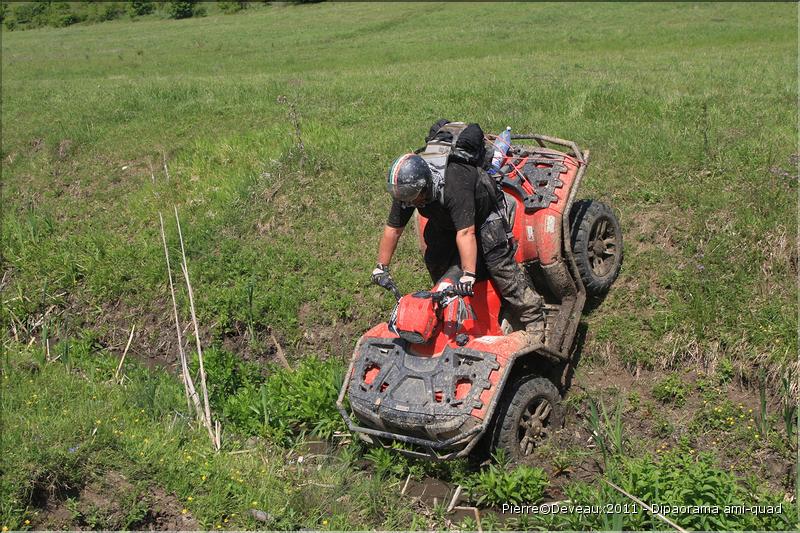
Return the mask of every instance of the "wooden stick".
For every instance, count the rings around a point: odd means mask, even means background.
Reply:
[[[200,374],[200,383],[203,396],[203,400],[206,424],[213,443],[217,446],[217,439],[212,428],[212,419],[210,409],[204,364],[200,339],[200,333],[195,310],[192,287],[190,282],[183,238],[178,215],[177,207],[174,207],[175,214],[181,248],[182,260],[182,269],[186,284],[189,297],[191,319],[194,327]]]
[[[613,483],[602,477],[601,480],[611,487],[632,500],[640,504],[652,514],[660,519],[681,533],[687,533],[685,529],[682,528],[662,514],[654,512],[651,506],[650,506],[640,499],[627,492]]]
[[[169,174],[166,161],[166,156],[165,152],[162,151],[162,156],[163,166],[167,183],[169,180]]]
[[[124,350],[120,361],[115,373],[115,380],[118,381],[119,379],[119,374],[122,367],[133,337],[135,328],[135,324],[133,324],[131,330],[126,346]]]
[[[200,406],[199,399],[189,372],[187,360],[185,353],[183,349],[183,344],[174,288],[170,265],[169,256],[165,235],[162,214],[159,212],[161,235],[164,248],[168,273],[169,283],[173,306],[173,311],[175,322],[178,341],[178,348],[180,359],[184,385],[187,399],[187,406],[191,411],[191,403],[194,403],[196,414],[199,418],[202,414],[202,407]]]
[[[289,370],[293,370],[286,357],[280,344],[275,337],[274,334],[270,334],[272,340],[276,347],[278,357],[282,364]]]
[[[407,478],[401,490],[401,495],[404,495],[411,479],[411,474],[408,474]]]
[[[151,157],[149,158],[148,159],[148,163],[151,175],[151,179],[153,184],[155,184],[155,179],[153,165],[152,161],[152,157]]]
[[[456,505],[461,494],[462,490],[462,485],[458,485],[455,491],[450,503],[447,508],[447,513],[451,512]]]

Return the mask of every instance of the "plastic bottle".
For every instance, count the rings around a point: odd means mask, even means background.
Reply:
[[[511,128],[509,125],[501,134],[497,136],[494,142],[495,148],[491,164],[493,173],[499,172],[504,158],[508,152],[511,144]]]

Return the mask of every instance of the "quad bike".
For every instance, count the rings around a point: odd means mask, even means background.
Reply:
[[[576,356],[574,348],[577,329],[587,297],[605,294],[619,273],[623,256],[621,228],[611,208],[595,200],[574,201],[589,159],[589,152],[580,150],[574,142],[537,134],[513,135],[512,141],[535,141],[536,146],[512,145],[501,167],[501,183],[508,205],[506,216],[511,223],[517,247],[515,258],[524,268],[530,284],[545,298],[546,331],[544,344],[528,346],[525,336],[513,331],[521,326],[503,308],[501,298],[492,280],[476,281],[473,295],[458,295],[453,287],[462,272],[453,267],[430,290],[404,295],[392,287],[398,302],[389,321],[377,325],[365,333],[357,343],[336,404],[349,429],[368,442],[388,446],[400,441],[402,453],[436,459],[463,457],[478,449],[503,448],[511,459],[520,460],[531,454],[563,421],[562,395],[566,391]],[[427,219],[417,216],[417,232],[424,250],[422,234]],[[566,148],[566,153],[552,149],[548,145]],[[347,395],[351,413],[344,407]]]

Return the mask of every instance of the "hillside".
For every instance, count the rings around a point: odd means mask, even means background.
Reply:
[[[276,405],[269,408],[293,418],[284,424],[253,422],[250,408],[276,359],[275,337],[294,365],[325,380],[312,408],[322,408],[359,334],[391,311],[392,297],[369,283],[377,241],[389,207],[383,178],[394,157],[420,145],[429,125],[440,117],[478,122],[488,131],[533,131],[574,140],[593,154],[580,196],[614,205],[625,235],[625,263],[615,287],[585,315],[564,441],[541,459],[556,500],[585,480],[600,499],[610,497],[595,476],[612,468],[588,467],[600,452],[585,447],[593,400],[625,413],[625,457],[640,462],[661,445],[681,458],[708,451],[710,468],[755,478],[755,485],[779,499],[795,490],[797,454],[793,406],[797,404],[797,243],[798,157],[797,7],[791,4],[342,4],[285,6],[186,20],[119,20],[96,25],[2,33],[2,193],[4,426],[21,428],[4,436],[6,463],[2,491],[23,503],[2,505],[0,522],[22,529],[32,514],[76,497],[117,460],[130,478],[159,479],[159,491],[177,495],[205,528],[234,512],[241,518],[219,526],[257,527],[246,514],[252,487],[204,490],[206,512],[187,505],[186,469],[149,470],[169,453],[212,456],[203,476],[256,466],[214,458],[202,432],[184,430],[174,451],[146,449],[109,432],[98,446],[90,421],[146,411],[150,427],[137,432],[172,438],[174,412],[186,413],[176,369],[177,346],[158,219],[164,213],[172,258],[180,254],[172,207],[178,208],[204,346],[211,351],[215,407],[229,431],[228,452],[254,436],[286,453],[318,429],[308,417]],[[268,492],[275,527],[387,528],[446,527],[434,514],[412,524],[412,503],[395,503],[397,517],[379,510],[400,496],[381,485],[380,476],[405,478],[406,471],[380,473],[367,469],[340,513],[321,500],[306,508],[314,484],[293,501]],[[336,487],[366,450],[329,445],[336,460],[314,475],[275,463],[258,484],[279,476],[283,490],[303,479]],[[34,497],[64,450],[54,451],[67,433],[76,442],[92,442],[62,489]],[[402,289],[424,288],[428,280],[414,240],[405,236],[392,269]],[[107,384],[134,324],[130,372],[141,399]],[[29,394],[64,406],[63,428],[51,429],[59,414],[33,410]],[[441,472],[415,468],[446,481],[458,479],[457,470]],[[599,528],[601,524],[577,521],[548,527]],[[188,323],[188,298],[179,291],[180,316]],[[572,475],[556,472],[562,463],[571,465]],[[144,471],[138,453],[151,453]],[[113,529],[141,522],[104,523]],[[150,399],[161,390],[165,407]],[[20,447],[35,437],[43,446]]]

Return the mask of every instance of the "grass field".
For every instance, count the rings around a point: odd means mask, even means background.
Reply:
[[[395,156],[419,146],[430,123],[441,117],[479,122],[489,132],[511,127],[572,139],[593,152],[581,196],[611,203],[621,220],[627,250],[621,276],[605,300],[584,317],[586,329],[575,386],[568,397],[567,433],[584,432],[542,458],[554,500],[568,494],[592,503],[617,497],[597,479],[603,474],[637,492],[636,467],[652,475],[665,465],[719,481],[719,493],[766,502],[795,495],[797,386],[798,14],[795,4],[332,4],[322,3],[182,20],[114,21],[96,25],[2,33],[3,468],[0,521],[12,529],[59,524],[117,528],[184,523],[205,528],[440,528],[449,525],[442,509],[398,496],[406,473],[462,481],[464,465],[441,467],[406,465],[392,472],[374,466],[352,475],[367,450],[330,441],[319,471],[297,465],[295,449],[334,431],[336,421],[319,428],[302,408],[257,403],[262,386],[281,391],[275,374],[261,369],[274,358],[273,333],[295,363],[323,358],[320,391],[333,384],[360,333],[391,310],[391,297],[368,282],[388,204],[382,179]],[[180,384],[171,374],[177,350],[157,215],[164,212],[173,258],[179,251],[172,207],[179,209],[204,344],[213,350],[214,407],[227,430],[223,454],[213,455],[201,431],[187,429]],[[625,412],[625,440],[608,463],[585,445],[592,421],[590,406],[600,400]],[[426,275],[413,239],[404,238],[392,270],[404,290],[425,287]],[[87,509],[91,484],[105,482],[110,472],[128,476],[116,511]],[[794,509],[775,522],[681,522],[688,527],[790,529],[798,520]],[[120,387],[107,382],[134,324],[129,381]],[[615,526],[575,516],[573,521],[530,523],[563,529]],[[176,510],[173,522],[157,522],[154,501]],[[249,507],[265,508],[273,522],[257,522],[247,514]],[[118,436],[107,423],[114,416],[133,428]],[[309,399],[308,412],[325,411],[325,394]],[[626,527],[664,527],[652,522],[627,517]],[[322,497],[332,493],[346,499],[330,507]],[[180,466],[186,454],[209,463]],[[239,453],[257,436],[259,452]],[[188,319],[188,301],[179,293],[180,310]],[[584,476],[579,465],[600,464]]]

